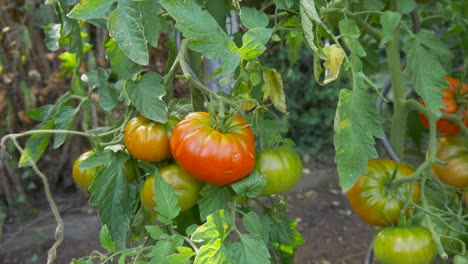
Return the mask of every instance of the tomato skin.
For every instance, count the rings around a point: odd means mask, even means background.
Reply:
[[[434,174],[445,183],[457,188],[463,188],[468,187],[468,137],[461,135],[456,135],[439,138],[437,142],[437,147],[436,158],[439,160],[448,163],[445,165],[437,164],[433,164],[432,169]]]
[[[159,170],[159,173],[175,192],[178,197],[178,205],[181,209],[181,211],[186,211],[193,207],[197,203],[202,184],[198,181],[186,173],[177,163],[173,163],[164,167]],[[143,205],[148,211],[153,212],[157,204],[153,201],[154,193],[154,175],[151,175],[145,182],[142,190],[140,194],[140,199]]]
[[[460,107],[464,107],[463,114],[463,122],[467,128],[468,126],[468,115],[466,106],[459,106],[455,99],[456,95],[456,91],[460,83],[460,80],[448,76],[444,77],[450,88],[443,89],[441,90],[443,94],[442,101],[445,105],[445,109],[441,109],[442,113],[450,114],[454,114],[458,112]],[[450,135],[459,133],[461,130],[459,126],[455,123],[449,120],[445,119],[439,119],[436,124],[437,130],[442,133]],[[429,120],[423,114],[419,113],[420,119],[423,125],[427,128],[429,127]],[[461,94],[468,93],[468,85],[463,82],[461,90]],[[424,101],[420,97],[420,104],[425,105]],[[464,96],[468,96],[468,94]]]
[[[265,187],[261,194],[262,195],[270,195],[285,192],[291,190],[299,181],[302,175],[302,162],[300,156],[294,149],[286,147],[281,147],[269,150],[262,152],[257,156],[255,164],[255,169],[266,176],[267,182]]]
[[[431,263],[435,256],[436,252],[436,246],[429,231],[423,227],[416,226],[407,228],[389,227],[383,228],[376,234],[373,247],[375,256],[379,264],[427,264]]]
[[[72,170],[72,175],[77,185],[81,188],[87,191],[92,182],[96,174],[99,170],[101,166],[97,166],[92,168],[82,169],[78,168],[79,165],[85,160],[93,154],[94,154],[94,150],[90,150],[81,154],[75,161]]]
[[[169,139],[166,127],[163,124],[151,121],[142,116],[137,116],[126,123],[124,135],[125,144],[129,153],[137,159],[149,162],[155,162],[169,158],[171,155],[169,144]]]
[[[378,226],[383,226],[397,223],[402,209],[409,194],[410,184],[402,184],[392,188],[388,184],[391,180],[394,170],[396,170],[395,180],[412,174],[413,170],[403,164],[398,164],[391,160],[380,159],[382,160],[368,160],[368,173],[362,174],[355,184],[346,194],[351,206],[355,212],[361,219],[370,224]],[[413,202],[417,203],[419,201],[420,191],[418,183],[414,183],[413,187],[412,198]],[[411,209],[410,207],[405,215],[408,217]]]
[[[186,116],[174,129],[171,136],[170,141],[171,150],[174,158],[187,173],[203,182],[219,185],[224,185],[232,183],[245,177],[253,170],[255,159],[255,139],[248,123],[238,114],[229,126],[229,131],[225,132],[221,132],[213,128],[211,122],[209,113],[203,112],[193,112]]]

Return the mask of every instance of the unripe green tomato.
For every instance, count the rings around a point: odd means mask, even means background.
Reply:
[[[197,203],[200,191],[202,187],[202,183],[197,180],[186,173],[176,162],[160,169],[159,173],[174,191],[178,198],[178,205],[181,209],[182,212],[190,209]],[[153,199],[155,195],[154,190],[154,175],[151,175],[145,182],[142,190],[140,194],[140,199],[143,205],[148,211],[153,212],[156,205]]]
[[[95,151],[92,150],[85,152],[78,157],[74,163],[72,171],[72,175],[77,185],[81,188],[87,191],[92,182],[96,174],[99,170],[100,166],[93,167],[91,168],[83,169],[77,168],[80,164],[94,153],[94,152]]]
[[[268,195],[282,193],[291,190],[300,180],[302,173],[302,162],[300,156],[294,149],[286,147],[278,147],[280,148],[271,149],[261,153],[256,157],[255,169],[266,176],[267,183],[261,195]]]
[[[417,226],[407,227],[409,228],[389,227],[381,229],[375,236],[373,248],[377,263],[382,264],[430,264],[434,258],[436,253],[436,245],[432,238],[431,233],[425,228]]]

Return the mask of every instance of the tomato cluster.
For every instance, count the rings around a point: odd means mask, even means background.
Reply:
[[[158,172],[174,191],[178,197],[178,204],[182,211],[187,211],[197,203],[203,183],[219,185],[227,185],[245,178],[255,169],[266,178],[266,185],[261,195],[270,195],[288,191],[296,185],[302,175],[302,160],[296,151],[289,147],[279,147],[267,150],[256,155],[255,138],[248,122],[238,114],[221,126],[215,123],[209,113],[203,112],[192,112],[181,120],[171,116],[166,124],[151,121],[142,116],[135,117],[126,123],[123,137],[128,154],[136,159],[129,158],[122,169],[130,184],[137,176],[138,165],[134,159],[146,162],[157,162]],[[73,176],[77,184],[84,189],[88,189],[100,167],[84,169],[77,168],[79,164],[93,154],[92,150],[81,155],[76,161],[73,168]],[[147,175],[141,189],[140,199],[144,208],[153,213],[156,206],[154,199],[154,175]]]

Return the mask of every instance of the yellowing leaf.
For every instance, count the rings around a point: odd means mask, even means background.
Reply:
[[[263,76],[264,84],[262,87],[262,91],[264,92],[263,99],[264,102],[268,98],[271,100],[275,108],[279,111],[283,113],[287,113],[286,109],[285,96],[282,80],[281,74],[274,69],[268,69],[263,71]]]
[[[330,83],[337,79],[339,74],[342,63],[345,56],[343,49],[339,46],[335,44],[327,46],[323,48],[323,50],[326,54],[329,60],[325,60],[324,64],[323,64],[325,68],[325,75],[323,83],[326,84]]]

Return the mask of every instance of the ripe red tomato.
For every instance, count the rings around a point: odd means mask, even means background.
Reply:
[[[294,149],[285,147],[282,147],[273,149],[262,152],[258,155],[255,164],[255,169],[266,176],[267,183],[261,195],[266,195],[275,194],[291,190],[298,182],[302,174],[302,162],[300,157]]]
[[[225,131],[220,131],[214,128],[211,122],[209,113],[203,112],[193,112],[186,116],[174,129],[171,136],[170,141],[171,150],[174,158],[188,174],[204,182],[219,185],[224,185],[232,183],[245,177],[253,170],[255,159],[255,143],[254,136],[248,123],[238,114],[229,126]]]
[[[463,112],[462,114],[464,123],[468,128],[468,122],[467,105],[459,105],[456,99],[456,93],[457,89],[460,84],[460,80],[453,78],[449,76],[444,77],[449,85],[449,88],[443,89],[441,90],[443,94],[442,101],[445,105],[445,109],[441,109],[441,113],[452,114],[457,113],[460,109],[460,107],[463,107]],[[459,126],[451,121],[446,119],[441,119],[436,122],[437,129],[439,132],[447,134],[458,134],[461,130]],[[463,83],[460,93],[468,100],[468,84]],[[421,121],[425,127],[429,127],[429,122],[426,116],[420,113],[419,112],[419,116]],[[421,104],[425,105],[421,97],[420,102]]]
[[[125,144],[129,153],[137,159],[149,162],[155,162],[169,158],[171,155],[169,144],[168,132],[164,124],[152,122],[141,115],[130,120],[126,125],[124,135]]]
[[[437,177],[445,183],[457,188],[464,188],[468,187],[468,137],[461,135],[455,135],[444,137],[438,139],[436,157],[438,159],[447,163],[446,165],[436,164],[432,165],[432,170]]]
[[[367,223],[378,226],[383,226],[397,223],[401,212],[409,195],[410,184],[408,183],[395,186],[391,185],[393,174],[396,179],[411,175],[414,171],[403,164],[398,164],[391,160],[368,160],[368,173],[362,174],[355,184],[346,194],[351,206],[357,215]],[[414,203],[418,202],[420,192],[419,185],[415,182],[411,196]],[[406,212],[408,218],[410,210]]]
[[[181,209],[181,211],[185,211],[193,207],[197,203],[202,184],[198,181],[186,173],[176,162],[160,169],[159,172],[164,179],[173,189],[178,197],[178,205]],[[144,207],[149,211],[153,212],[156,205],[153,199],[154,195],[154,177],[152,174],[145,182],[142,190],[140,194],[140,199]]]
[[[379,264],[430,264],[434,258],[436,253],[436,245],[432,238],[431,234],[427,229],[417,226],[405,228],[393,227],[387,227],[380,230],[375,237],[373,247],[375,256]]]

